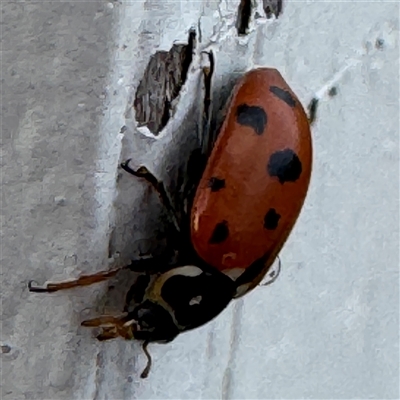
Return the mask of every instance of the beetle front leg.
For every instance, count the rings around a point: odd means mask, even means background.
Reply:
[[[307,108],[308,108],[308,119],[310,126],[313,126],[316,120],[317,116],[317,112],[319,101],[320,100],[316,97],[314,97],[310,102]]]
[[[56,291],[69,289],[81,286],[88,286],[100,282],[107,280],[116,275],[119,270],[126,268],[126,266],[121,267],[106,271],[101,271],[93,274],[87,275],[82,275],[75,279],[63,281],[55,283],[49,283],[44,286],[33,286],[34,281],[32,279],[28,284],[28,288],[30,292],[44,293],[56,292]]]
[[[104,315],[88,320],[82,321],[81,326],[90,327],[97,327],[101,329],[101,333],[96,337],[99,341],[103,341],[108,340],[119,337],[122,337],[127,340],[132,340],[134,336],[134,332],[136,329],[135,321],[128,318],[127,312],[118,316]]]
[[[130,159],[129,159],[120,165],[125,171],[136,177],[143,178],[149,182],[152,185],[159,195],[163,204],[167,210],[170,217],[174,225],[175,230],[179,234],[180,230],[176,215],[177,215],[175,208],[173,207],[162,182],[157,179],[145,166],[140,166],[137,170],[132,169],[129,165]]]

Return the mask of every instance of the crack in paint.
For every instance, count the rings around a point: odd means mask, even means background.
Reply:
[[[337,72],[319,89],[315,92],[313,97],[309,103],[307,108],[309,111],[309,118],[311,123],[315,122],[318,103],[323,99],[336,95],[338,83],[342,80],[347,71],[359,65],[364,63],[367,57],[372,57],[383,49],[385,42],[383,38],[389,32],[385,32],[385,29],[383,29],[371,36],[371,39],[365,40],[364,46],[364,50],[361,49],[359,57],[352,58]],[[374,47],[370,44],[375,43]],[[388,41],[390,44],[390,38]]]
[[[314,98],[318,100],[330,96],[330,92],[333,87],[341,80],[346,72],[351,68],[363,63],[366,57],[374,55],[382,51],[382,43],[386,43],[381,37],[385,36],[385,32],[383,31],[376,34],[370,39],[365,41],[365,50],[360,52],[360,56],[350,59],[343,68],[341,68],[338,72],[334,74],[332,78],[328,80],[329,81],[314,93]],[[375,43],[375,47],[371,47],[371,43]]]
[[[94,382],[95,389],[93,395],[93,400],[97,400],[99,395],[99,391],[101,378],[101,369],[103,365],[103,356],[100,350],[99,350],[96,356],[96,360],[95,367],[96,368]]]
[[[241,335],[241,326],[243,313],[243,309],[244,303],[242,299],[238,299],[235,303],[233,309],[233,314],[231,328],[231,335],[227,365],[225,369],[222,381],[222,386],[221,391],[222,395],[222,399],[227,400],[232,398],[234,386],[233,375],[232,373],[233,369],[233,365],[235,362],[238,351]]]

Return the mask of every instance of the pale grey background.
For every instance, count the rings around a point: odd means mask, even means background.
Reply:
[[[234,27],[238,1],[137,1],[129,3],[122,1],[7,3],[2,4],[2,252],[2,399],[304,399],[399,399],[399,5],[395,2],[286,2],[283,15],[276,21],[257,21],[248,37],[238,40]],[[278,67],[305,106],[316,93],[321,99],[317,123],[313,130],[315,161],[310,191],[302,215],[281,255],[283,266],[281,277],[271,286],[258,289],[232,304],[215,321],[168,344],[150,346],[155,364],[148,380],[138,379],[145,361],[138,344],[119,341],[99,344],[79,323],[85,317],[100,312],[107,284],[51,295],[28,294],[27,280],[57,280],[107,268],[110,236],[115,226],[114,250],[122,252],[120,262],[153,245],[159,207],[156,196],[144,184],[122,176],[116,186],[117,168],[121,153],[151,165],[162,176],[168,177],[163,156],[181,145],[183,133],[192,131],[200,80],[199,65],[195,63],[174,118],[156,143],[139,132],[127,108],[150,55],[157,50],[169,50],[175,40],[186,41],[189,27],[201,25],[204,48],[213,48],[217,58],[214,98],[231,78],[256,65]],[[332,79],[339,93],[331,98],[325,94]],[[126,124],[125,139],[119,129]]]

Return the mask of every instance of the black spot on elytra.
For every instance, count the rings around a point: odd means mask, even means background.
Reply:
[[[242,104],[237,107],[236,119],[239,124],[253,128],[257,135],[261,135],[264,131],[267,123],[267,115],[265,111],[261,107],[255,106],[250,106],[246,104]]]
[[[294,151],[290,149],[286,149],[284,150],[278,151],[272,154],[269,160],[267,168],[269,175],[273,177],[277,177],[282,184],[289,181],[293,182],[297,180],[300,176],[302,171],[302,165],[300,159]]]
[[[275,209],[271,208],[266,214],[264,218],[264,228],[268,230],[273,230],[277,228],[279,220],[281,217],[276,211]]]
[[[271,86],[270,88],[270,92],[283,101],[292,108],[296,106],[296,101],[293,97],[290,92],[280,88],[276,86]]]
[[[221,243],[226,240],[229,235],[229,231],[227,223],[227,221],[222,221],[216,225],[209,241],[210,244],[217,244]]]
[[[219,272],[207,273],[203,272],[197,276],[175,275],[169,278],[164,284],[161,289],[161,296],[169,305],[173,309],[176,320],[183,330],[195,328],[209,321],[222,311],[232,298],[235,288],[233,281],[225,275]]]
[[[208,187],[210,188],[212,192],[216,192],[220,190],[225,187],[225,181],[226,180],[215,177],[211,177],[208,183]]]

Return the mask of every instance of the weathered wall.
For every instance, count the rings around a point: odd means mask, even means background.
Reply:
[[[287,2],[278,20],[257,20],[246,37],[238,38],[235,26],[239,0],[221,1],[179,1],[3,3],[2,8],[2,247],[1,256],[2,278],[2,399],[127,399],[306,398],[325,399],[354,398],[399,399],[399,166],[399,5],[387,2],[359,3]],[[160,50],[169,50],[175,41],[186,43],[190,27],[202,28],[198,51],[212,48],[217,59],[214,80],[215,111],[220,105],[233,81],[242,71],[258,65],[278,67],[305,105],[316,95],[321,98],[317,122],[313,130],[315,161],[310,192],[302,215],[282,254],[283,271],[272,286],[258,289],[230,305],[215,321],[168,344],[150,346],[155,364],[147,381],[138,378],[145,361],[138,344],[119,341],[97,343],[89,330],[80,327],[80,320],[104,310],[107,284],[51,295],[29,294],[27,280],[57,280],[99,270],[155,247],[153,231],[157,228],[160,208],[157,197],[145,184],[119,173],[118,160],[128,157],[150,166],[168,181],[173,155],[181,145],[192,146],[193,130],[200,112],[201,70],[196,57],[177,103],[176,114],[156,141],[137,128],[130,104],[151,55]],[[334,97],[327,95],[332,85],[338,90]],[[120,259],[107,260],[119,251]]]

